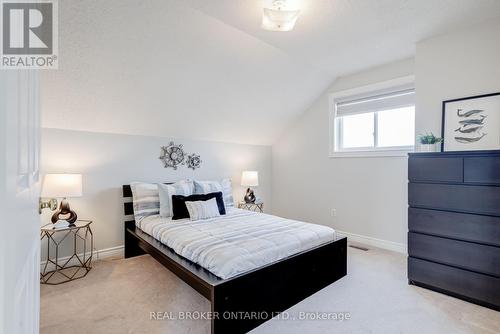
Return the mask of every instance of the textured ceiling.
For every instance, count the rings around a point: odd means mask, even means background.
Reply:
[[[333,76],[340,76],[396,60],[413,56],[416,42],[453,29],[477,23],[500,16],[500,0],[290,0],[288,1],[302,9],[294,31],[283,33],[270,32],[260,28],[263,6],[271,4],[273,0],[183,0],[183,2],[199,10],[284,51],[291,56],[303,62],[327,71]]]
[[[301,0],[302,13],[294,31],[285,33],[269,32],[259,29],[263,1],[213,0],[85,0],[59,1],[59,70],[42,72],[42,95],[43,127],[90,131],[201,139],[258,144],[271,144],[281,131],[319,96],[337,76],[412,56],[417,41],[444,31],[500,15],[500,0],[357,0]]]

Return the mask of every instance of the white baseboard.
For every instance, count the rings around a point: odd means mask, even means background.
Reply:
[[[404,244],[375,238],[356,234],[337,230],[336,231],[338,235],[347,237],[349,242],[351,241],[362,244],[366,245],[380,248],[397,252],[407,254],[407,246]]]
[[[118,246],[100,250],[98,250],[93,254],[96,254],[96,258],[97,260],[101,260],[110,258],[115,257],[124,257],[124,245],[120,245],[122,246]]]
[[[93,256],[93,261],[102,260],[114,257],[123,257],[124,255],[124,246],[122,245],[123,246],[118,246],[99,250],[95,250]],[[67,257],[59,258],[59,263],[64,263],[71,257],[69,256],[65,256]],[[76,265],[78,264],[78,260],[73,260],[69,262],[68,265]],[[40,263],[42,270],[45,265],[46,261],[43,261]],[[77,254],[81,257],[83,257],[83,253],[79,254]],[[87,257],[90,256],[90,252],[86,254]]]

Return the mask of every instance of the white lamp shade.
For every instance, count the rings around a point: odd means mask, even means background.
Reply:
[[[241,181],[241,186],[254,187],[259,185],[258,175],[258,172],[256,171],[243,171],[242,174]]]
[[[82,174],[45,174],[42,192],[42,197],[49,198],[82,197]]]

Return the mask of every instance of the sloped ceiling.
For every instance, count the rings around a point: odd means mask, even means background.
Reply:
[[[264,1],[212,0],[69,0],[59,2],[59,70],[43,71],[41,97],[44,127],[89,131],[187,138],[268,145],[334,81],[335,77],[377,65],[412,56],[416,41],[459,26],[500,16],[500,0],[459,0],[421,1],[388,0],[368,1],[331,0],[303,1],[303,12],[294,31],[286,33],[272,33],[260,29],[261,13]]]
[[[438,34],[491,19],[500,17],[500,1],[496,0],[287,0],[302,9],[295,28],[292,32],[282,33],[269,32],[260,28],[263,6],[272,4],[272,0],[184,0],[183,2],[282,50],[296,59],[327,71],[332,77],[345,75],[400,59],[406,58],[414,55],[416,42],[420,41]]]

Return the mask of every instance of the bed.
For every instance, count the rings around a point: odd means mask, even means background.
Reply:
[[[346,275],[347,269],[346,253],[347,239],[338,237],[323,226],[287,220],[274,216],[235,209],[228,210],[228,215],[209,221],[198,222],[182,221],[168,221],[157,216],[149,217],[137,225],[133,217],[132,195],[130,185],[123,185],[124,214],[132,219],[125,221],[125,258],[149,254],[161,263],[211,302],[211,332],[215,334],[247,332],[304,299]],[[239,247],[229,248],[233,245],[249,244],[246,248]],[[250,242],[242,242],[243,234]],[[277,251],[265,251],[266,247]],[[197,240],[188,243],[182,240]]]

